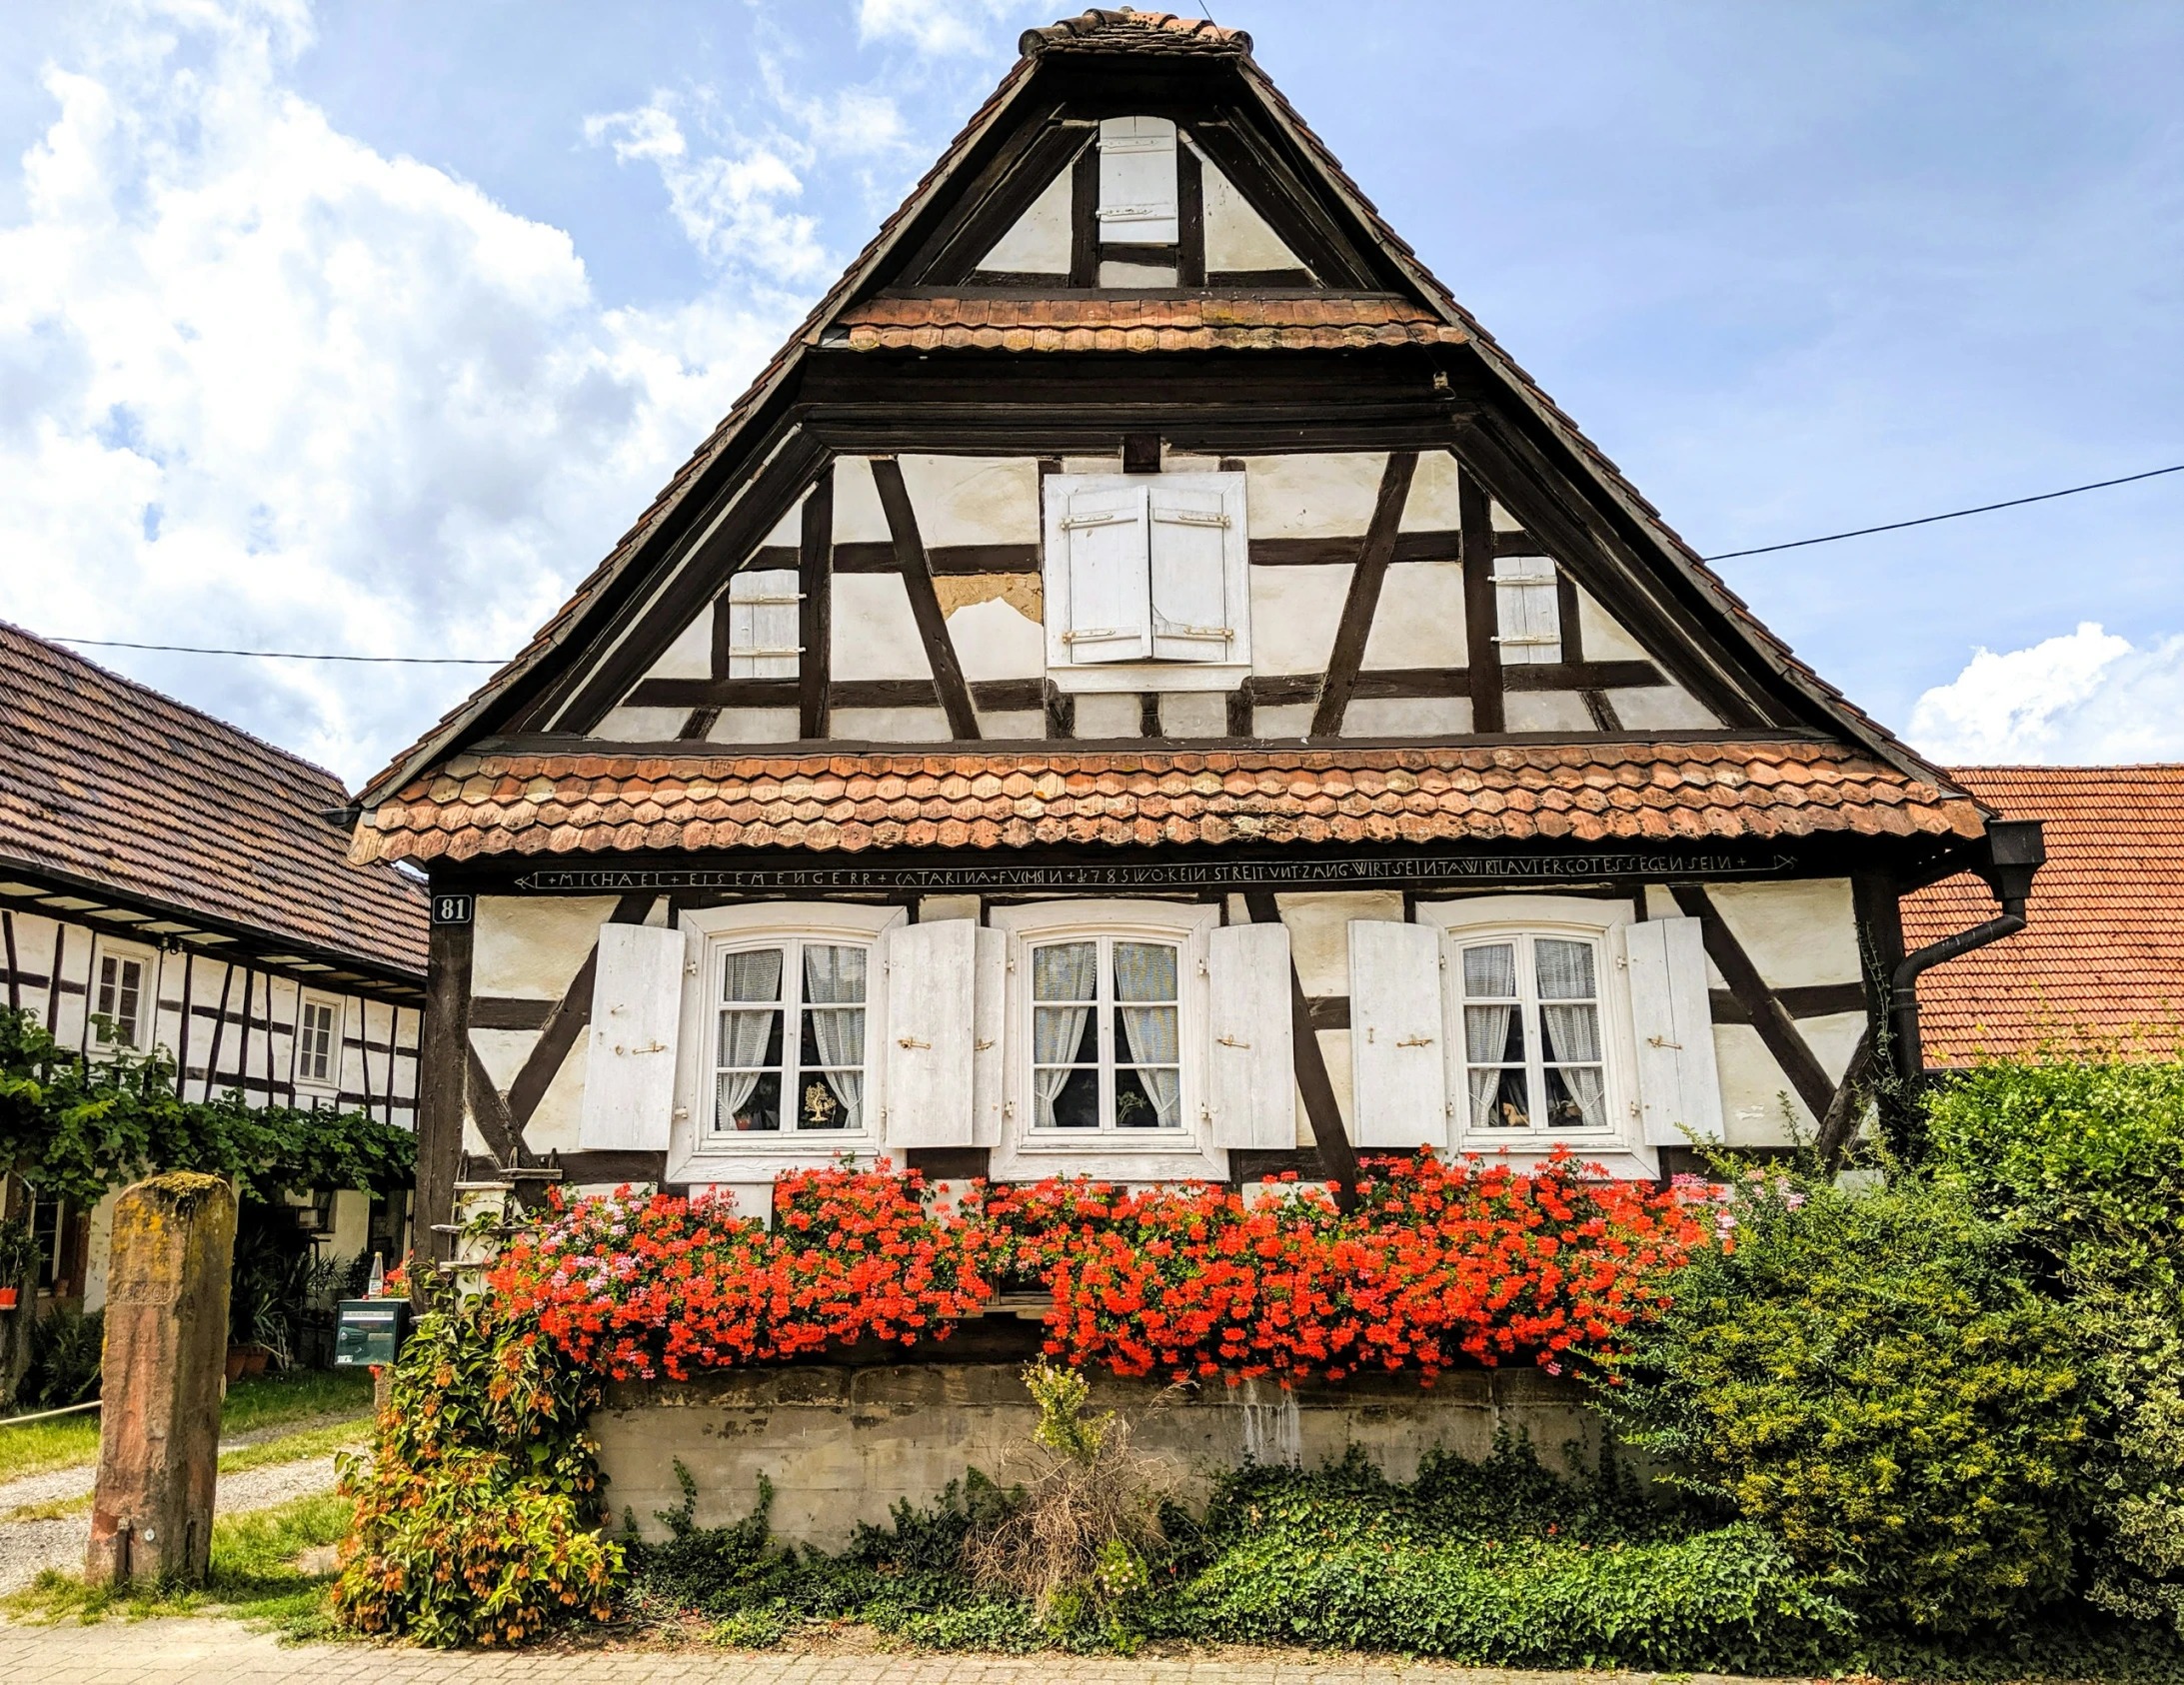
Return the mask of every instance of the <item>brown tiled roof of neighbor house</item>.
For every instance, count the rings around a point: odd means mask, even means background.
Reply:
[[[844,313],[839,320],[852,350],[966,349],[1055,352],[1127,352],[1217,350],[1335,350],[1411,344],[1463,344],[1470,336],[1406,300],[1348,296],[1325,297],[1146,299],[932,298],[928,299],[875,298]]]
[[[8,624],[0,622],[0,871],[50,872],[139,902],[350,960],[375,972],[422,979],[426,968],[427,904],[421,889],[387,867],[359,868],[347,863],[347,836],[321,815],[351,801],[339,779],[318,767]]]
[[[2184,765],[1955,768],[1954,780],[2006,818],[2043,820],[2047,861],[2034,878],[2024,931],[1928,970],[1919,982],[1921,1037],[1928,1063],[1959,1066],[1985,1054],[2008,1056],[2059,1048],[2114,1046],[2131,1053],[2168,1054],[2184,1040]],[[1983,880],[1962,874],[1915,892],[1902,903],[1906,943],[1913,948],[1995,916],[1999,908]]]
[[[1864,744],[1916,781],[1942,776],[1794,656],[1661,519],[1658,513],[1422,264],[1250,57],[1250,35],[1175,14],[1096,9],[1028,31],[1020,39],[1020,59],[921,180],[634,525],[520,653],[370,781],[365,800],[378,801],[460,743],[499,698],[578,632],[592,608],[775,392],[873,278],[914,218],[935,200],[975,144],[1004,119],[1043,58],[1052,53],[1146,53],[1228,59],[1312,160],[1457,341],[1466,342],[1656,541],[1669,562],[1713,602],[1762,658]],[[1205,334],[1207,347],[1262,349],[1276,327],[1210,325],[1201,320],[1196,327],[1171,326],[1161,332]],[[872,320],[863,325],[875,348],[904,328]],[[1406,344],[1428,328],[1406,319],[1372,329],[1400,328]],[[1122,349],[1162,350],[1155,335],[1151,345],[1142,332]],[[1340,329],[1320,323],[1312,333],[1363,334],[1362,323]],[[1081,342],[1063,346],[1029,343],[1024,350],[1088,349]],[[964,339],[967,350],[985,341]]]
[[[352,858],[460,859],[489,854],[782,847],[849,852],[902,847],[1019,848],[1055,843],[1110,845],[1531,841],[1662,842],[1800,837],[1823,833],[1976,838],[1985,818],[1965,797],[1917,782],[1858,750],[1812,741],[1310,749],[1020,751],[1001,747],[976,755],[897,753],[773,756],[746,751],[654,757],[566,754],[462,754],[378,807],[357,831]]]

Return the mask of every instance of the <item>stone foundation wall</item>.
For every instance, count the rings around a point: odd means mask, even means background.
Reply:
[[[667,1536],[654,1514],[683,1501],[673,1464],[680,1459],[698,1483],[697,1520],[722,1525],[750,1512],[761,1473],[775,1484],[773,1523],[780,1537],[832,1549],[845,1545],[859,1520],[883,1524],[899,1499],[928,1505],[973,1465],[1006,1484],[1031,1472],[1030,1436],[1037,1416],[1014,1361],[807,1365],[725,1372],[692,1382],[616,1383],[590,1422],[610,1481],[608,1499],[617,1524],[628,1507],[648,1539]],[[1408,1479],[1431,1447],[1482,1459],[1501,1428],[1528,1435],[1543,1462],[1567,1468],[1572,1453],[1590,1465],[1598,1455],[1603,1429],[1580,1386],[1527,1365],[1449,1373],[1425,1389],[1413,1377],[1377,1376],[1283,1390],[1269,1381],[1162,1393],[1155,1382],[1095,1378],[1092,1409],[1118,1409],[1135,1422],[1135,1445],[1171,1460],[1195,1480],[1249,1460],[1317,1465],[1358,1444],[1392,1477]]]

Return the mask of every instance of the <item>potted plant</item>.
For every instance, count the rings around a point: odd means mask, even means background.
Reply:
[[[39,1250],[34,1233],[27,1224],[17,1221],[0,1221],[0,1311],[15,1311],[18,1307],[21,1288],[28,1282],[36,1266]]]

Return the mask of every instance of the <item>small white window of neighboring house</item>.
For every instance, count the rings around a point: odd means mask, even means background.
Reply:
[[[1561,662],[1561,641],[1556,564],[1547,557],[1497,557],[1493,565],[1501,659],[1505,665],[1546,665]]]
[[[1250,664],[1248,561],[1244,476],[1238,472],[1050,476],[1045,483],[1047,629],[1050,673],[1068,692],[1231,689]]]
[[[1097,212],[1100,242],[1107,245],[1174,246],[1179,238],[1179,207],[1175,125],[1171,119],[1143,116],[1126,116],[1101,120],[1098,147],[1099,190]]]
[[[95,970],[92,1015],[93,1034],[99,1046],[137,1048],[147,1041],[146,1026],[155,966],[153,955],[147,950],[121,946],[101,939]]]
[[[295,1081],[298,1086],[328,1089],[338,1088],[341,1071],[342,1010],[339,998],[305,993],[299,1010],[295,1051]]]
[[[801,646],[799,575],[794,570],[758,570],[736,574],[730,581],[729,677],[741,679],[795,678],[799,674]]]

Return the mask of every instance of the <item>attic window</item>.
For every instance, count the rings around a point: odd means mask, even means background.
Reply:
[[[799,576],[795,570],[759,570],[740,573],[731,578],[729,594],[729,677],[739,679],[797,678],[800,670],[800,613]]]
[[[1494,578],[1500,652],[1503,665],[1550,665],[1562,660],[1556,563],[1545,557],[1507,557],[1494,560]]]
[[[1098,146],[1099,182],[1097,217],[1102,245],[1173,247],[1179,240],[1179,216],[1176,127],[1172,120],[1150,117],[1120,117],[1101,120]]]

